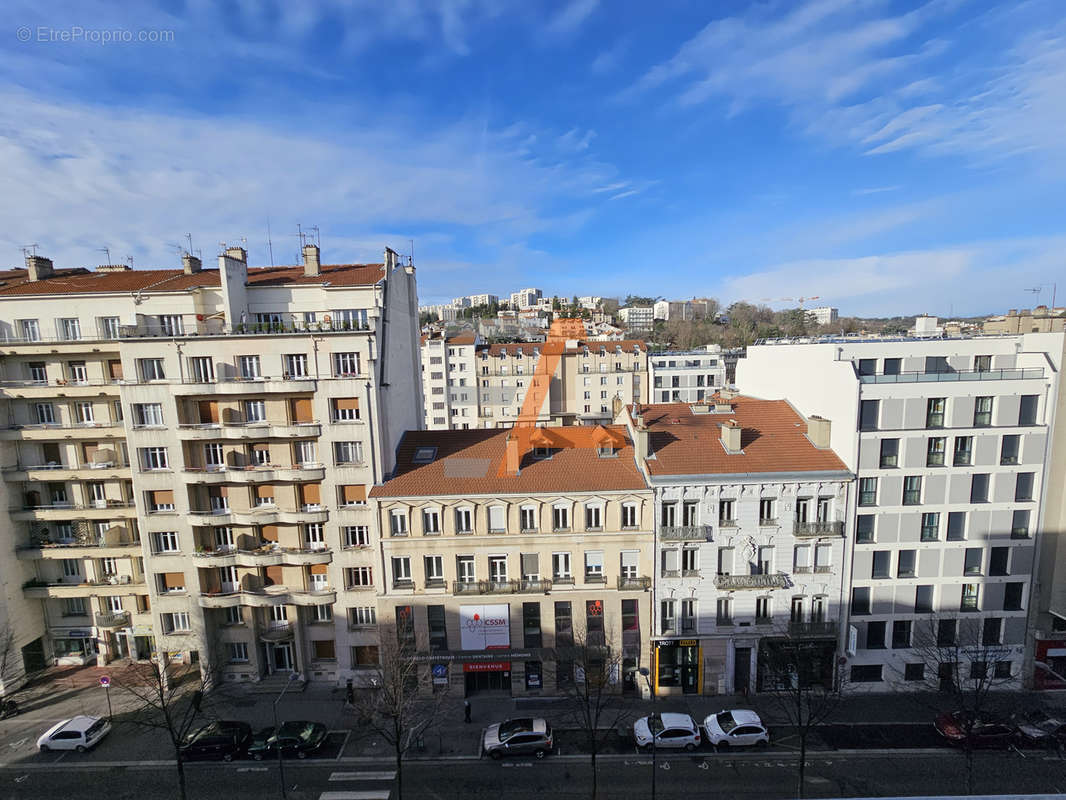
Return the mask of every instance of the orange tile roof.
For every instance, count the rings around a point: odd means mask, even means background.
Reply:
[[[806,436],[806,422],[786,400],[766,400],[745,396],[737,396],[728,401],[732,406],[732,413],[693,414],[689,404],[679,403],[643,405],[640,408],[645,426],[649,429],[649,450],[655,456],[645,461],[651,476],[723,474],[755,474],[791,472],[847,471],[846,466],[832,450],[816,448]],[[729,454],[722,445],[720,426],[729,419],[741,425],[741,453]],[[711,410],[719,396],[715,396],[709,400]]]
[[[477,336],[471,332],[466,334],[462,334],[447,338],[445,343],[455,345],[471,345],[475,344]]]
[[[553,451],[551,459],[537,460],[528,452],[522,459],[519,475],[506,475],[502,470],[509,430],[408,431],[399,445],[396,476],[370,491],[373,497],[430,496],[446,495],[455,496],[643,490],[647,486],[635,462],[633,449],[623,426],[608,426],[607,432],[624,444],[614,457],[599,458],[593,438],[597,428],[542,428],[549,436],[569,444]],[[413,459],[417,448],[437,447],[436,459],[428,464],[414,464]],[[585,441],[590,446],[573,446]]]
[[[37,295],[128,292],[133,291],[172,292],[220,286],[218,269],[207,269],[188,275],[181,269],[154,270],[146,269],[100,272],[79,268],[55,270],[52,276],[38,281],[28,281],[27,270],[0,271],[0,297]],[[248,286],[253,287],[292,285],[307,285],[354,286],[373,285],[384,278],[384,264],[348,264],[344,265],[323,265],[319,276],[305,276],[303,266],[253,267],[248,269]]]
[[[579,346],[570,348],[564,348],[564,352],[568,354],[579,354],[584,352],[584,347],[588,347],[590,354],[599,354],[601,344],[609,355],[616,353],[616,347],[620,347],[623,352],[636,352],[637,347],[643,352],[647,352],[647,344],[641,340],[593,341],[579,340]],[[503,351],[510,357],[515,355],[520,348],[524,355],[531,355],[533,348],[543,351],[545,345],[550,343],[527,342],[523,343],[491,344],[478,349],[480,353],[487,350],[491,356],[497,356]]]

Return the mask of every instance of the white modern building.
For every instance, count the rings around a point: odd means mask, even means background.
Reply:
[[[475,370],[475,352],[481,341],[477,334],[466,334],[449,338],[442,336],[424,337],[422,343],[422,371],[423,393],[425,400],[425,428],[431,430],[460,429],[478,427],[478,400]]]
[[[498,304],[499,300],[499,297],[495,295],[486,293],[472,295],[466,298],[472,307],[483,306]]]
[[[802,413],[832,420],[832,447],[858,477],[851,598],[848,609],[850,684],[875,690],[886,685],[917,685],[931,678],[913,646],[935,626],[937,641],[949,646],[964,630],[977,630],[983,647],[1003,647],[996,664],[960,665],[959,669],[991,669],[1001,676],[1028,678],[1027,623],[1034,586],[1034,563],[1047,500],[1062,489],[1048,485],[1048,452],[1063,357],[1063,333],[946,339],[838,339],[811,343],[773,342],[751,347],[737,366],[737,383],[744,391],[767,397],[785,397]]]
[[[658,403],[669,403],[673,402],[692,403],[703,402],[726,384],[726,368],[720,345],[710,344],[704,348],[690,351],[653,353],[649,355],[649,378],[651,382],[651,401]]]
[[[513,310],[525,310],[537,306],[538,302],[544,297],[542,290],[537,288],[527,288],[519,291],[515,292],[510,295],[510,305]]]
[[[654,322],[654,309],[650,306],[627,306],[619,309],[618,316],[630,332],[642,332],[652,330]]]
[[[830,325],[838,322],[838,309],[834,307],[824,306],[812,308],[807,310],[807,314],[813,317],[815,322],[819,325]]]

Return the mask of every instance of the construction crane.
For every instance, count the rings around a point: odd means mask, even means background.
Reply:
[[[761,297],[760,302],[797,302],[801,309],[806,301],[816,300],[820,299],[820,296],[810,296],[804,297],[800,297],[762,298]]]

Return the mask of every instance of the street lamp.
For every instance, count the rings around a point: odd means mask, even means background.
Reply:
[[[279,702],[298,675],[294,672],[290,672],[288,681],[272,704],[273,715],[275,748],[277,752],[281,793],[283,800],[287,800],[287,793],[285,783],[283,761],[283,756],[280,737],[280,728],[278,722],[277,707]]]
[[[656,756],[656,734],[652,726],[655,714],[655,693],[650,679],[651,673],[647,667],[639,667],[638,672],[645,680],[648,686],[652,701],[652,713],[649,718],[649,730],[652,740],[652,770],[651,793],[651,800],[655,800],[656,796],[656,773],[657,769]]]

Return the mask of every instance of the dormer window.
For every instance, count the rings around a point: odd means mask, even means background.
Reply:
[[[547,459],[551,458],[551,447],[533,447],[533,457],[537,459]]]
[[[601,446],[597,448],[598,457],[603,458],[609,458],[615,456],[615,451],[613,447],[609,446]]]

